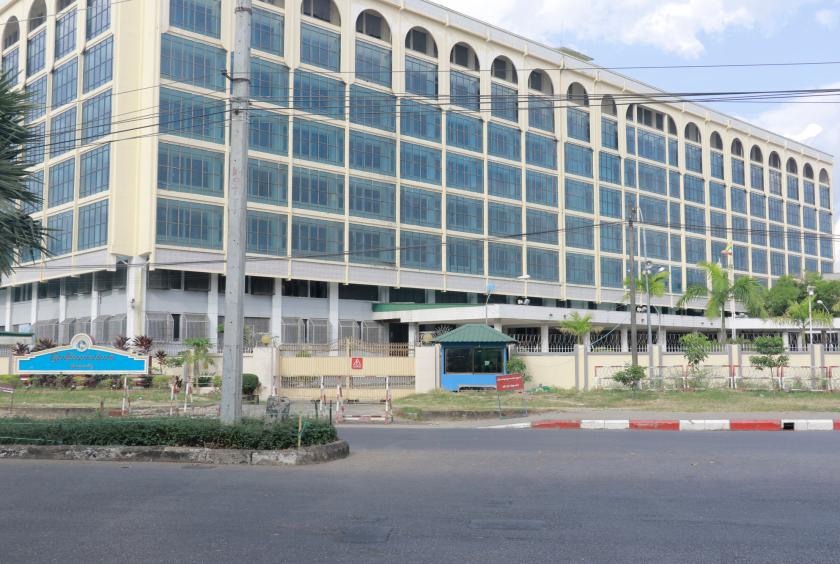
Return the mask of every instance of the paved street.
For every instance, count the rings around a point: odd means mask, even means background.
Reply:
[[[374,428],[342,428],[353,454],[346,460],[308,468],[185,467],[181,465],[0,461],[0,542],[3,562],[173,562],[566,562],[687,562],[698,561],[785,562],[837,562],[840,543],[840,433],[696,433]]]

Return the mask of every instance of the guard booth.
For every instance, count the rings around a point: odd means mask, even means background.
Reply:
[[[497,376],[507,374],[506,367],[508,356],[508,345],[516,340],[495,329],[483,324],[467,324],[436,338],[434,342],[440,344],[441,351],[440,360],[441,388],[450,391],[458,391],[464,389],[495,389]]]

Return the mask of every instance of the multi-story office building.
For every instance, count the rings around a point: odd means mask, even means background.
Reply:
[[[599,67],[580,53],[543,45],[422,0],[253,0],[246,317],[253,334],[269,333],[287,340],[320,342],[347,336],[405,341],[428,324],[483,318],[489,310],[494,324],[549,335],[548,325],[573,308],[592,309],[600,323],[627,323],[623,283],[627,269],[626,217],[634,207],[641,213],[640,254],[671,273],[667,295],[653,302],[669,314],[685,287],[706,281],[696,262],[715,259],[731,243],[735,276],[750,275],[767,284],[780,275],[832,270],[831,155]],[[167,343],[198,336],[216,339],[224,301],[229,76],[233,41],[233,0],[11,0],[0,11],[3,68],[33,97],[27,120],[39,136],[26,151],[34,169],[29,188],[43,196],[43,206],[30,211],[53,231],[49,259],[24,251],[16,274],[2,280],[0,324],[64,341],[77,331],[91,331],[99,341],[145,333]],[[699,317],[668,315],[664,323],[672,328],[701,327]]]

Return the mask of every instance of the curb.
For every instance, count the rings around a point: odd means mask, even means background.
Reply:
[[[71,445],[0,445],[0,459],[23,459],[93,461],[151,462],[172,462],[186,464],[283,466],[290,465],[304,465],[321,463],[349,457],[349,443],[340,440],[329,444],[306,447],[299,449],[275,450],[251,450],[156,446],[93,446]]]
[[[626,419],[606,420],[548,420],[483,427],[489,429],[521,429],[525,428],[540,429],[622,430],[654,431],[840,431],[840,420],[822,419],[804,419],[722,420],[630,420]]]

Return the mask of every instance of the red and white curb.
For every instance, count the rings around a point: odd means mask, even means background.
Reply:
[[[840,431],[840,420],[824,419],[781,419],[735,420],[726,419],[716,420],[685,419],[679,420],[641,420],[619,419],[612,420],[594,419],[582,419],[578,420],[545,420],[483,427],[487,429],[563,429],[610,430],[670,431]]]

